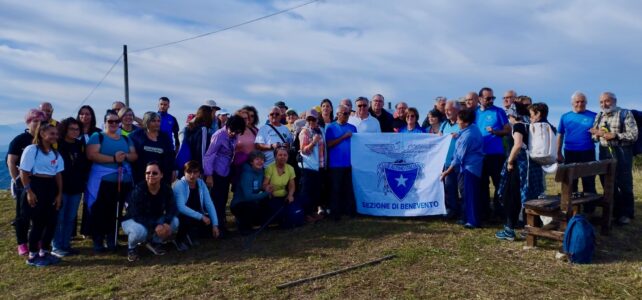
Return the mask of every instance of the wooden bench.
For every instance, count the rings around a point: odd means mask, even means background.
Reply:
[[[551,196],[541,199],[535,199],[525,202],[526,223],[525,229],[527,236],[527,246],[532,247],[536,246],[537,237],[543,237],[563,241],[566,227],[571,218],[577,213],[582,205],[591,203],[602,208],[601,225],[601,234],[608,235],[610,229],[613,201],[616,161],[612,159],[600,161],[560,165],[555,176],[555,181],[561,183],[561,193],[557,196]],[[582,177],[604,175],[603,194],[585,194],[578,198],[572,198],[572,181]],[[559,228],[550,228],[541,225],[540,216],[552,217],[554,222],[559,222]]]

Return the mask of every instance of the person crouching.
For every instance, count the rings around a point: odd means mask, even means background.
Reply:
[[[124,217],[122,224],[123,231],[128,235],[128,261],[132,262],[138,260],[137,246],[144,243],[149,250],[156,255],[162,255],[166,252],[161,248],[160,243],[167,240],[177,232],[178,227],[177,208],[172,190],[169,186],[161,184],[161,180],[163,176],[158,162],[152,161],[147,164],[145,171],[145,181],[138,184],[132,192],[127,202],[127,211]]]

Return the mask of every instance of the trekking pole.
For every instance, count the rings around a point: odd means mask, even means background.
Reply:
[[[122,163],[119,163],[118,166],[117,190],[116,208],[115,217],[115,230],[114,241],[114,245],[117,246],[118,242],[118,225],[120,210],[121,187],[121,183],[122,179],[123,171]]]
[[[249,250],[251,247],[254,241],[261,232],[281,213],[286,206],[288,204],[284,204],[254,233],[248,238],[244,244],[244,249]]]
[[[377,264],[383,262],[383,261],[392,259],[396,257],[396,255],[392,254],[373,260],[363,263],[347,267],[333,271],[314,276],[301,279],[289,282],[283,284],[277,285],[277,289],[282,289],[301,284],[307,282],[326,277],[332,276],[366,266]]]

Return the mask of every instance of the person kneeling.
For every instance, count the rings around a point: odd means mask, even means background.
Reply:
[[[145,243],[147,248],[156,255],[162,255],[166,252],[160,247],[160,243],[167,240],[177,231],[178,225],[177,211],[172,190],[169,186],[160,184],[163,175],[157,162],[153,161],[147,164],[145,171],[145,181],[138,184],[132,192],[128,201],[127,211],[122,224],[123,231],[128,235],[128,260],[132,262],[138,259],[136,248],[139,244]]]
[[[197,237],[211,237],[218,238],[219,232],[217,214],[205,182],[201,179],[200,164],[196,161],[192,160],[184,164],[184,177],[176,182],[173,187],[173,190],[179,214],[178,218],[180,224],[176,238],[177,242],[176,246],[179,251],[187,250],[187,247],[197,245]]]
[[[243,236],[252,233],[252,227],[260,225],[265,221],[262,211],[269,196],[272,191],[271,186],[267,186],[266,190],[262,189],[262,185],[264,178],[264,169],[265,155],[259,151],[252,151],[249,155],[247,162],[244,166],[231,203],[231,210],[237,221],[238,230]]]

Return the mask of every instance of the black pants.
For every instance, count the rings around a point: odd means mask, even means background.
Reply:
[[[589,150],[583,151],[578,151],[564,150],[564,164],[596,161],[596,153],[594,148]],[[589,176],[587,177],[582,177],[583,192],[588,193],[596,193],[595,182],[595,176]],[[572,184],[573,192],[578,192],[578,181],[579,180],[575,179]]]
[[[176,237],[176,240],[181,241],[185,240],[188,233],[191,238],[203,238],[212,237],[212,225],[206,225],[202,220],[198,220],[181,214],[178,216],[179,222],[179,226]]]
[[[344,214],[353,216],[356,215],[356,207],[353,190],[351,171],[351,167],[347,167],[343,168],[329,168],[329,175],[331,179],[331,186],[330,203],[331,213],[337,218]]]
[[[107,247],[111,248],[115,247],[115,236],[117,232],[117,221],[122,215],[124,201],[132,190],[132,183],[121,183],[120,192],[118,190],[118,182],[101,181],[96,201],[94,203],[90,209],[89,222],[94,243],[94,247],[97,249],[102,247],[106,238]]]
[[[254,226],[258,226],[265,222],[260,202],[256,201],[245,201],[237,203],[231,207],[231,212],[235,217],[237,221],[239,230],[243,230],[250,229]]]
[[[55,207],[55,196],[58,190],[55,178],[43,178],[32,176],[30,185],[33,192],[35,193],[37,201],[35,207],[31,207],[27,201],[27,193],[23,192],[21,208],[22,215],[27,224],[31,223],[31,229],[28,235],[28,244],[30,252],[38,252],[40,248],[44,250],[50,250],[52,241],[55,231],[57,219],[57,211]],[[38,244],[41,243],[41,248]]]
[[[498,189],[501,176],[501,172],[505,159],[505,154],[488,154],[484,156],[483,162],[482,173],[480,180],[480,200],[482,219],[488,220],[491,216],[490,184],[489,177],[492,181],[493,185],[495,188],[492,205],[492,210],[495,215],[499,217],[503,214],[503,209],[498,199]]]
[[[512,229],[514,229],[518,223],[520,211],[522,206],[521,201],[521,186],[519,172],[519,170],[516,166],[513,170],[507,173],[508,179],[505,185],[505,189],[503,195],[503,204],[504,210],[506,217],[506,226]]]
[[[230,176],[220,176],[215,173],[212,175],[213,181],[213,186],[210,192],[211,197],[216,211],[220,231],[222,232],[227,231],[226,216],[226,210],[227,202],[229,194]]]
[[[316,211],[317,206],[321,206],[322,184],[322,178],[321,172],[304,168],[302,171],[302,187],[300,196],[302,207],[304,211],[305,215],[313,215]]]

